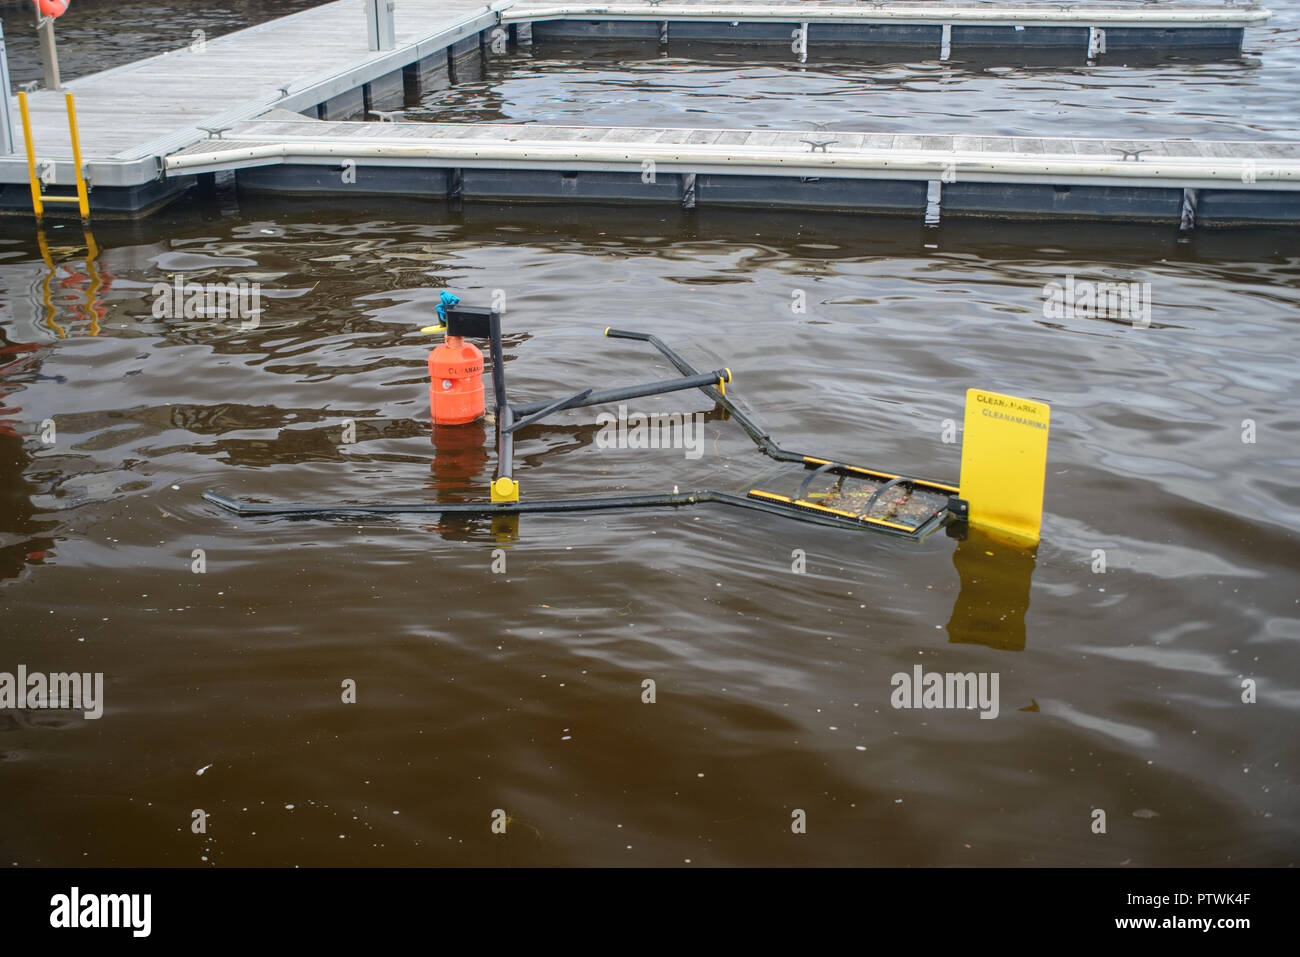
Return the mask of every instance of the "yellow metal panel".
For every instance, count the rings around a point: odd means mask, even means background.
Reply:
[[[1050,414],[1048,404],[971,388],[966,399],[961,467],[960,494],[969,504],[969,522],[973,525],[996,529],[1029,542],[1037,542],[1040,534]]]

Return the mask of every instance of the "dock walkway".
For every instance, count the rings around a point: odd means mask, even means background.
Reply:
[[[1108,48],[1240,50],[1243,30],[1268,18],[1261,8],[1138,4],[761,2],[620,0],[595,4],[518,0],[398,0],[395,49],[369,51],[361,0],[336,2],[64,84],[76,97],[92,213],[144,214],[193,185],[198,174],[230,169],[249,187],[324,188],[319,168],[345,160],[388,171],[372,178],[395,189],[434,187],[442,176],[450,196],[542,199],[553,195],[550,173],[560,175],[559,194],[616,201],[662,201],[664,190],[627,190],[621,182],[634,164],[652,160],[670,177],[690,177],[685,200],[769,203],[773,180],[795,179],[810,204],[870,208],[914,193],[896,184],[943,181],[947,208],[959,208],[963,193],[1013,213],[1026,205],[1041,212],[1070,209],[1092,189],[1128,189],[1127,198],[1105,208],[1143,212],[1159,191],[1235,189],[1238,212],[1264,208],[1263,195],[1275,197],[1281,221],[1294,220],[1296,144],[1154,142],[929,136],[838,133],[829,148],[806,144],[807,134],[735,130],[635,130],[476,125],[335,123],[402,106],[407,88],[454,78],[458,64],[539,35],[785,44],[794,56],[814,56],[820,45],[935,44],[936,57],[963,46],[1038,46],[1094,53]],[[71,189],[75,179],[62,95],[39,90],[30,96],[36,154],[54,191]],[[27,166],[20,151],[0,158],[0,209],[29,210]],[[1073,187],[1083,190],[1067,203],[1028,201],[1026,194],[1051,188],[1058,197]],[[285,119],[302,113],[321,124]],[[1116,162],[1117,150],[1140,151]]]
[[[360,112],[364,85],[378,82],[387,96],[376,106],[382,109],[402,106],[402,69],[470,37],[477,56],[480,32],[498,23],[503,2],[486,4],[480,0],[400,0],[401,15],[395,19],[397,46],[393,51],[369,51],[363,9],[358,0],[338,0],[212,40],[64,83],[76,99],[83,158],[93,187],[142,187],[158,181],[164,155],[210,136],[210,132],[276,108],[302,111],[343,99],[348,112]],[[29,96],[36,155],[54,162],[54,183],[67,185],[75,182],[63,95],[42,89]],[[19,152],[0,159],[0,183],[27,184],[28,178],[20,131],[15,129]]]
[[[1200,223],[1300,220],[1300,142],[1099,139],[754,130],[542,126],[531,124],[471,124],[326,122],[283,112],[236,126],[223,140],[196,144],[167,158],[169,175],[236,170],[247,187],[281,192],[392,193],[502,201],[591,201],[819,208],[921,212],[938,203],[945,214],[1182,221],[1189,200]]]

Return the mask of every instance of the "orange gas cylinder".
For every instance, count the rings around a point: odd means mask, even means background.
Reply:
[[[449,336],[429,354],[428,364],[430,379],[430,407],[433,425],[461,425],[473,422],[484,414],[485,404],[482,376],[484,367],[483,354],[478,348],[459,337]]]

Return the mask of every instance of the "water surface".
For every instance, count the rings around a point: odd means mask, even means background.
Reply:
[[[1296,797],[1300,380],[1300,253],[1292,231],[981,223],[847,215],[389,202],[276,202],[226,191],[137,224],[97,222],[93,263],[80,227],[33,228],[19,219],[0,222],[0,667],[105,673],[105,715],[0,711],[0,862],[22,865],[628,864],[1113,865],[1291,865],[1300,850]],[[871,466],[955,481],[961,444],[943,439],[973,385],[1047,401],[1053,409],[1042,544],[1030,553],[977,534],[912,543],[721,509],[522,518],[514,534],[489,522],[240,520],[203,502],[204,489],[275,502],[483,499],[494,462],[491,437],[470,427],[430,443],[424,326],[443,287],[479,304],[503,294],[511,395],[523,401],[672,373],[651,351],[599,335],[610,324],[657,333],[702,368],[732,367],[732,393],[786,445]],[[915,129],[950,121],[997,131],[1087,132],[1091,120],[1072,111],[1045,127],[1041,85],[1095,84],[1113,105],[1128,82],[1137,99],[1104,115],[1149,132],[1294,134],[1287,50],[1270,47],[1263,64],[1162,65],[1167,76],[1075,67],[1032,82],[933,66],[1006,98],[911,102],[912,67],[888,68],[879,96]],[[539,81],[535,61],[505,60],[488,86],[454,88],[424,107],[506,119],[660,122],[684,104],[702,104],[701,125],[790,124],[804,95],[859,127],[870,113],[832,72],[739,61],[673,70],[676,84],[636,106],[621,101],[669,76],[628,89],[598,79],[612,67],[597,58]],[[705,413],[705,454],[599,447],[593,409],[567,412],[518,438],[516,457],[525,497],[743,487],[773,466],[698,393],[634,405],[636,411]],[[891,677],[919,664],[925,671],[998,673],[1000,714],[893,709]],[[1151,283],[1152,323],[1043,316],[1043,286],[1070,277]],[[265,310],[257,329],[214,318],[155,317],[153,286],[176,280],[259,282]],[[743,95],[727,101],[699,90],[718,69]],[[195,808],[211,814],[205,835],[190,830]],[[495,809],[511,818],[504,838],[490,830]],[[791,833],[793,811],[807,813],[807,834]],[[1257,703],[1242,703],[1244,679],[1257,683]],[[580,79],[587,101],[561,106]],[[1252,30],[1248,51],[1280,34]],[[1233,84],[1254,94],[1232,111]]]

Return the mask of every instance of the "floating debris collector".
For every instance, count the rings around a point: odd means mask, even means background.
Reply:
[[[438,309],[445,326],[426,327],[425,332],[446,331],[447,340],[430,355],[430,401],[433,423],[476,421],[484,410],[481,385],[482,353],[463,339],[486,339],[489,343],[491,386],[494,400],[497,462],[488,502],[443,504],[422,502],[272,504],[241,501],[210,490],[203,495],[207,501],[243,516],[315,518],[348,515],[430,514],[487,516],[679,507],[711,503],[747,509],[827,526],[875,531],[919,541],[947,524],[971,522],[1031,544],[1039,539],[1050,409],[1043,403],[971,388],[967,395],[960,484],[956,485],[842,462],[784,449],[726,394],[733,375],[728,367],[702,372],[654,334],[606,328],[605,337],[649,343],[678,370],[678,377],[603,390],[588,387],[558,398],[511,404],[507,398],[499,311],[460,305],[457,298],[445,292]],[[560,499],[522,500],[514,463],[514,435],[559,411],[692,389],[703,391],[770,458],[802,468],[773,478],[778,489],[750,487],[743,494],[709,488],[632,496],[588,496]],[[456,378],[447,377],[449,346],[460,366]],[[476,363],[462,360],[469,349],[479,357]]]

